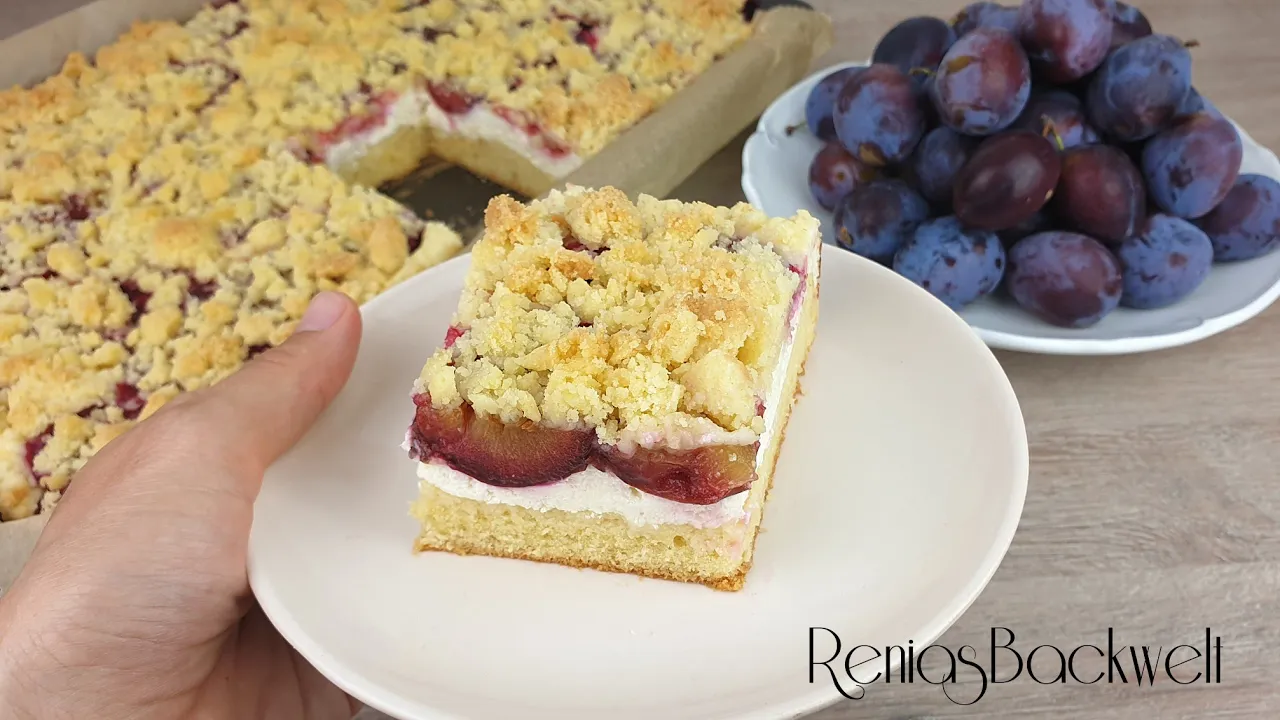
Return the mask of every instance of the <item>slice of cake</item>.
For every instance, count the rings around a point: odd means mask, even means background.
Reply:
[[[574,187],[525,206],[504,195],[491,201],[453,325],[414,385],[415,416],[405,446],[418,465],[421,495],[411,511],[423,526],[415,548],[534,560],[704,584],[722,590],[740,590],[751,561],[767,494],[817,320],[820,249],[820,223],[803,211],[791,219],[772,219],[745,203],[728,209],[641,196],[635,204],[617,189],[586,190]]]

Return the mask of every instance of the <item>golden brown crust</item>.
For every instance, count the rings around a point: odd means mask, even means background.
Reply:
[[[732,592],[743,588],[749,563],[744,565],[740,571],[728,576],[711,578],[692,573],[682,573],[654,568],[636,568],[614,563],[590,561],[571,557],[552,559],[537,556],[531,553],[501,549],[470,547],[458,542],[436,546],[420,539],[414,547],[419,552],[427,551],[448,552],[455,555],[497,557],[560,565],[582,570],[593,570],[646,577],[656,579],[705,585],[713,589]]]

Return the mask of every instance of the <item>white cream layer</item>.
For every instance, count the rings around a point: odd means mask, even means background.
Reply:
[[[489,504],[506,504],[539,511],[558,510],[575,513],[619,514],[635,526],[656,526],[672,524],[685,524],[700,528],[712,528],[743,520],[746,516],[745,503],[748,493],[741,492],[712,505],[696,505],[681,503],[645,493],[628,485],[611,473],[591,467],[553,483],[528,488],[500,488],[483,483],[440,462],[418,464],[418,475],[420,479],[451,495]]]
[[[564,177],[581,165],[583,160],[573,152],[561,157],[551,157],[536,143],[534,138],[493,112],[488,104],[482,102],[463,115],[452,115],[443,111],[428,91],[412,90],[401,95],[388,107],[384,124],[379,127],[343,140],[329,147],[326,154],[326,165],[335,169],[352,164],[368,153],[372,147],[384,141],[402,128],[426,125],[444,133],[500,144],[516,152],[530,161],[539,170],[555,178]]]
[[[630,486],[611,473],[591,467],[553,483],[525,488],[502,488],[489,485],[439,462],[418,463],[418,475],[420,479],[451,495],[489,504],[506,504],[544,512],[551,510],[620,515],[635,526],[689,525],[699,528],[713,528],[748,520],[749,512],[745,506],[750,491],[741,492],[710,505],[697,505],[677,502],[645,493]],[[765,405],[765,429],[761,436],[756,461],[758,468],[772,444],[779,441],[778,419],[800,313],[796,313],[791,322],[788,341],[784,345],[774,371]],[[806,271],[811,272],[817,266],[821,245],[816,235],[815,241],[806,259]],[[409,448],[407,437],[403,448]]]

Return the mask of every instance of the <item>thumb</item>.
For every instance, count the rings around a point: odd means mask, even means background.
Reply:
[[[322,292],[313,299],[291,338],[281,345],[260,355],[231,376],[207,390],[198,404],[199,410],[217,428],[225,447],[231,448],[256,471],[263,470],[300,440],[345,385],[356,359],[362,328],[359,310],[352,300],[339,292]]]

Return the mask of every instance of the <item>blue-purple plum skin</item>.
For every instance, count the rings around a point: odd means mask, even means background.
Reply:
[[[958,311],[996,290],[1004,277],[1006,261],[1004,247],[994,232],[967,228],[953,215],[923,222],[894,255],[893,269],[905,278],[920,286],[953,310]]]
[[[885,179],[871,182],[856,189],[843,199],[835,214],[837,233],[836,241],[838,245],[857,254],[883,264],[890,263],[895,253],[903,243],[929,215],[930,208],[926,200],[900,179]]]
[[[1216,262],[1234,262],[1251,260],[1273,252],[1280,247],[1280,183],[1271,177],[1253,174],[1241,175],[1221,204],[1199,221],[1199,226],[1206,232],[1213,246]]]
[[[1094,326],[1119,306],[1123,288],[1121,269],[1118,260],[1101,242],[1087,236],[1071,232],[1049,231],[1028,236],[1013,246],[1009,254],[1009,273],[1006,284],[1010,294],[1019,305],[1038,318],[1055,326],[1078,329]]]
[[[1122,306],[1138,309],[1155,309],[1173,305],[1193,293],[1207,278],[1213,264],[1214,250],[1208,236],[1194,225],[1182,219],[1162,214],[1156,214],[1151,216],[1136,234],[1124,240],[1116,250],[1121,265],[1123,281]]]
[[[1200,112],[1182,119],[1147,142],[1142,152],[1142,169],[1150,196],[1156,205],[1166,213],[1186,219],[1201,218],[1219,205],[1234,185],[1242,165],[1243,155],[1242,139],[1230,121],[1206,112]]]
[[[832,142],[837,139],[833,116],[835,102],[843,85],[863,68],[853,67],[835,71],[827,75],[816,84],[806,99],[805,108],[806,125],[812,134],[825,141]]]

